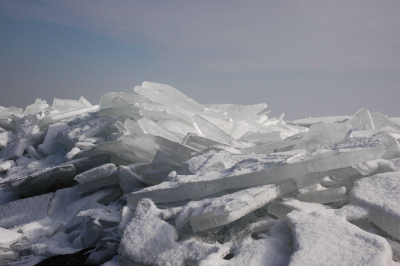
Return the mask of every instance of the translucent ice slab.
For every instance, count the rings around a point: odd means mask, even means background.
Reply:
[[[178,176],[172,181],[159,184],[128,195],[128,202],[134,207],[140,199],[145,197],[150,198],[155,202],[170,202],[210,195],[226,189],[231,189],[276,183],[286,179],[293,178],[315,172],[321,172],[333,169],[343,168],[367,161],[377,159],[384,155],[385,151],[385,147],[379,146],[355,150],[350,150],[342,152],[336,151],[331,151],[320,154],[306,156],[300,160],[286,163],[270,168],[266,171],[256,171],[245,173],[238,172],[225,175],[212,174],[201,176]]]
[[[94,105],[94,106],[82,108],[83,109],[74,110],[58,114],[53,115],[51,116],[47,116],[42,119],[39,124],[41,128],[45,128],[46,127],[50,124],[56,123],[64,119],[67,119],[72,117],[75,116],[90,112],[95,111],[99,109],[99,107],[98,105]]]
[[[371,115],[369,111],[363,108],[362,108],[355,114],[353,118],[346,122],[352,126],[352,130],[354,131],[371,130],[375,129],[373,121]]]
[[[238,147],[241,147],[241,144],[234,139],[229,135],[218,127],[206,119],[202,117],[199,115],[194,115],[193,118],[193,124],[197,131],[203,136],[210,139],[221,143]]]
[[[67,112],[84,108],[92,106],[89,101],[87,101],[82,95],[81,98],[78,100],[80,101],[68,99],[62,99],[54,98],[53,103],[53,109],[56,109],[60,111],[61,112]]]
[[[188,218],[182,216],[187,215],[187,211],[185,210],[183,215],[177,217],[178,221],[182,221],[189,219],[192,227],[195,232],[200,231],[230,223],[259,208],[265,205],[272,200],[297,189],[295,182],[292,179],[279,184],[273,185],[268,185],[255,187],[230,194],[217,198],[209,199],[205,200],[205,204],[201,204],[191,212]],[[182,226],[178,222],[177,227]]]
[[[134,88],[135,92],[139,94],[147,97],[154,101],[162,104],[166,106],[177,106],[192,113],[197,113],[202,112],[204,108],[198,103],[184,94],[178,90],[172,87],[167,85],[149,82],[143,82],[142,86],[137,86]]]
[[[137,121],[142,129],[146,134],[150,134],[156,136],[160,136],[170,140],[173,141],[180,143],[182,142],[183,138],[165,128],[164,128],[151,119],[145,117]]]
[[[309,129],[308,133],[304,136],[299,144],[294,147],[294,149],[318,149],[323,148],[327,146],[332,145],[343,140],[348,134],[352,127],[350,124],[344,123],[325,123],[321,123],[313,124]]]
[[[296,197],[301,201],[319,203],[323,204],[328,203],[340,201],[342,201],[346,199],[346,188],[344,187],[336,187],[338,188],[333,188],[321,190],[303,194],[300,194]]]

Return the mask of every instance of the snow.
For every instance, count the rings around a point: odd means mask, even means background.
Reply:
[[[344,218],[336,216],[331,210],[323,210],[309,213],[294,211],[287,215],[290,226],[294,236],[294,253],[291,257],[289,265],[293,266],[298,265],[381,265],[392,265],[392,252],[390,247],[384,238],[366,232],[352,224],[347,222]]]
[[[33,265],[51,256],[74,253],[92,246],[86,262],[98,265],[275,265],[400,265],[400,120],[361,108],[353,116],[305,118],[293,121],[284,120],[284,112],[278,117],[268,117],[270,111],[265,103],[248,105],[230,104],[201,104],[171,86],[144,81],[142,86],[136,86],[132,92],[109,92],[101,98],[99,105],[93,105],[82,97],[78,100],[54,98],[52,107],[40,98],[24,109],[0,106],[0,241],[0,264],[17,265]]]
[[[384,173],[360,179],[354,185],[351,195],[351,202],[371,210],[370,218],[373,222],[395,238],[400,239],[400,172],[395,172],[391,173]]]

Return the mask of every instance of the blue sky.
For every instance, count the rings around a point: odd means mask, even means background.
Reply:
[[[111,91],[133,92],[133,87],[144,81],[151,81],[170,84],[201,103],[239,103],[248,104],[266,102],[275,116],[285,112],[289,120],[309,116],[343,115],[352,114],[362,107],[392,116],[399,116],[400,78],[400,1],[390,0],[319,1],[315,0],[295,1],[114,1],[97,0],[43,1],[0,0],[0,105],[24,107],[36,98],[43,98],[51,103],[54,97],[78,99],[82,95],[93,103],[97,103],[102,95]]]

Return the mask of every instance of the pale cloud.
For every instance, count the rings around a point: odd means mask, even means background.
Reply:
[[[238,73],[276,69],[303,70],[352,71],[367,70],[400,70],[400,1],[388,0],[378,1],[360,0],[350,1],[346,0],[330,1],[311,0],[301,1],[141,1],[117,1],[93,0],[81,1],[76,0],[64,1],[25,1],[14,0],[0,2],[0,12],[5,15],[31,20],[36,20],[76,27],[80,27],[127,42],[144,42],[150,51],[164,61],[183,65],[187,64],[223,72]]]

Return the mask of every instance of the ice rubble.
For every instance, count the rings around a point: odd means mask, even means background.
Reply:
[[[52,106],[40,98],[24,109],[0,107],[0,264],[17,265],[33,265],[51,256],[74,253],[89,247],[87,261],[95,265],[384,265],[399,265],[400,259],[400,121],[362,108],[352,116],[309,118],[284,122],[284,114],[277,118],[269,118],[267,105],[200,104],[171,86],[148,82],[134,88],[135,93],[111,92],[102,97],[99,105],[92,105],[82,97],[78,100],[54,99]]]

